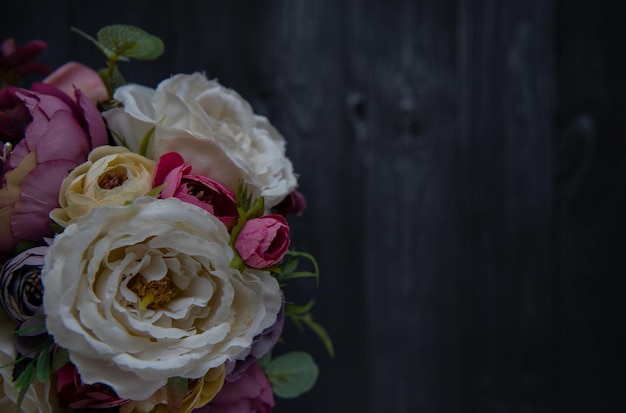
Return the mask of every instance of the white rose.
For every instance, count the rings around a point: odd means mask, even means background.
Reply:
[[[138,152],[144,137],[154,127],[154,135],[148,148],[147,156],[153,159],[172,151],[180,153],[187,163],[192,165],[194,174],[206,176],[216,180],[235,193],[240,178],[258,195],[264,195],[267,207],[276,206],[285,196],[296,188],[297,182],[290,160],[285,156],[285,140],[266,118],[255,114],[247,101],[234,91],[224,87],[217,82],[208,80],[203,74],[195,73],[190,75],[182,74],[174,76],[160,83],[156,90],[140,85],[127,85],[117,89],[113,98],[123,103],[123,108],[116,108],[103,113],[118,143],[127,145],[133,152]]]
[[[273,324],[281,305],[280,287],[269,272],[246,269],[243,273],[230,267],[233,253],[226,228],[217,218],[202,209],[174,198],[162,200],[144,197],[127,206],[105,206],[96,208],[57,236],[48,251],[42,273],[47,328],[57,343],[67,349],[84,382],[109,384],[123,399],[146,400],[171,377],[201,378],[211,369],[235,358],[251,344],[254,336]]]
[[[51,389],[50,382],[44,383],[35,380],[29,387],[21,404],[21,412],[28,413],[58,413],[67,411],[57,406],[49,401],[55,397]],[[4,366],[14,361],[17,355],[17,351],[14,344],[14,331],[19,327],[6,313],[4,309],[0,309],[0,365]],[[6,366],[0,370],[0,411],[5,412],[17,412],[17,402],[19,395],[19,391],[14,386],[12,380],[13,366]]]

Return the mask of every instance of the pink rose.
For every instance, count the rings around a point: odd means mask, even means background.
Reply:
[[[194,410],[195,413],[270,413],[275,404],[273,393],[267,376],[261,367],[254,362],[245,372],[239,380],[232,382],[226,381],[220,391],[210,403],[202,408]]]
[[[129,401],[128,400],[119,398],[111,388],[103,384],[86,384],[81,381],[78,371],[72,363],[67,363],[56,372],[57,378],[56,388],[59,404],[62,408],[71,409],[85,409],[83,408],[102,409],[109,408],[121,405]]]
[[[56,87],[69,95],[73,94],[74,88],[80,89],[85,96],[94,103],[103,102],[109,99],[108,93],[106,87],[97,72],[92,69],[77,62],[68,62],[57,69],[42,81],[45,83]]]
[[[37,82],[30,90],[10,88],[6,91],[15,104],[15,97],[27,110],[31,119],[19,136],[13,150],[4,164],[3,172],[0,183],[0,253],[12,253],[15,244],[21,240],[42,241],[42,237],[52,236],[48,213],[58,205],[59,189],[64,178],[68,172],[85,161],[89,153],[94,147],[106,144],[108,139],[106,128],[98,110],[79,90],[75,91],[76,101],[53,86]],[[0,112],[11,109],[0,108]],[[21,114],[17,120],[23,119]]]
[[[213,179],[197,175],[191,174],[192,165],[185,165],[184,160],[178,153],[170,152],[160,157],[154,171],[154,186],[164,185],[159,198],[167,198],[174,197],[202,208],[215,216],[230,229],[236,222],[238,213],[234,194]]]
[[[287,222],[283,216],[276,214],[272,214],[246,221],[237,237],[234,246],[244,263],[250,267],[260,269],[268,267],[277,263],[283,258],[290,244],[289,233],[289,229]]]

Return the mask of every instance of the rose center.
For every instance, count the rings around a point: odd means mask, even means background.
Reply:
[[[174,285],[168,276],[163,277],[162,279],[148,282],[141,274],[138,274],[129,281],[127,286],[132,291],[140,298],[140,308],[143,309],[148,308],[152,310],[155,310],[167,305],[170,301],[176,297],[180,291],[180,289]]]
[[[120,186],[128,179],[125,168],[121,167],[116,167],[107,171],[99,177],[98,182],[99,187],[103,189],[112,189],[116,187]]]
[[[24,278],[24,284],[23,293],[27,302],[36,307],[42,305],[43,289],[39,273],[39,268],[28,271]]]

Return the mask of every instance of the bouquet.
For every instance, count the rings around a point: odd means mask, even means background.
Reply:
[[[0,58],[0,135],[2,142],[0,197],[0,405],[4,411],[45,412],[269,412],[275,404],[274,395],[291,399],[309,390],[317,380],[318,368],[307,353],[298,351],[271,356],[287,319],[316,333],[332,356],[332,344],[323,328],[311,318],[312,301],[298,306],[285,296],[284,286],[292,279],[320,276],[314,257],[291,246],[288,217],[301,215],[306,205],[290,161],[285,155],[285,140],[265,117],[256,114],[242,96],[200,73],[173,75],[154,88],[125,82],[118,64],[131,59],[150,60],[164,52],[161,40],[133,26],[116,25],[103,28],[95,38],[79,31],[105,54],[108,64],[98,72],[73,61],[50,73],[48,66],[35,60],[47,45],[37,40],[18,48],[11,39],[2,43]],[[19,80],[31,75],[48,75],[28,88],[18,87]]]

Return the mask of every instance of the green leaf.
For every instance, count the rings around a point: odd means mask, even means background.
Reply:
[[[292,352],[280,356],[273,359],[266,368],[266,372],[272,385],[274,393],[279,397],[284,398],[293,398],[297,397],[311,389],[317,380],[319,372],[318,367],[310,355],[304,352]]]
[[[69,362],[69,353],[65,348],[58,347],[55,351],[52,357],[51,369],[53,373],[57,371]]]
[[[288,315],[294,314],[303,315],[309,313],[309,312],[313,307],[315,303],[315,300],[311,299],[308,303],[303,306],[293,304],[289,304],[285,305],[285,315],[290,316]]]
[[[26,240],[20,240],[16,245],[14,249],[15,255],[34,247],[38,246],[40,245],[32,241]]]
[[[334,357],[334,347],[331,340],[329,335],[325,329],[318,323],[313,320],[310,314],[302,318],[302,320],[318,337],[331,357]]]
[[[319,283],[319,267],[317,262],[315,258],[311,254],[297,251],[293,250],[288,250],[285,256],[292,257],[302,257],[310,261],[313,267],[314,271],[312,272],[303,271],[299,272],[294,272],[295,268],[298,264],[296,259],[296,266],[293,266],[292,270],[288,272],[283,270],[283,272],[277,280],[282,281],[289,279],[296,278],[304,278],[311,277],[315,278],[317,283]]]
[[[19,335],[31,335],[31,334],[39,332],[44,333],[46,330],[46,325],[44,324],[39,324],[34,326],[26,328],[14,330],[14,334]]]
[[[230,267],[239,271],[243,271],[245,269],[245,265],[243,261],[239,255],[237,254],[236,253],[230,263]]]
[[[50,353],[49,349],[45,348],[39,354],[36,360],[36,377],[41,383],[45,383],[49,381],[50,375]]]
[[[256,198],[252,204],[252,206],[247,210],[246,214],[246,218],[249,219],[257,218],[263,215],[264,211],[264,198],[265,197],[261,196],[257,198]]]
[[[139,153],[140,155],[145,157],[147,153],[150,142],[153,136],[154,136],[156,125],[154,125],[148,130],[142,139],[141,143],[140,144]]]
[[[188,380],[184,378],[180,377],[173,377],[168,379],[166,387],[167,400],[168,412],[173,413],[178,413],[182,404],[183,400],[187,393],[188,387]]]
[[[159,198],[158,197],[165,186],[165,183],[154,188],[147,193],[146,192],[146,196],[157,198]]]
[[[272,359],[271,356],[271,351],[266,352],[261,358],[257,360],[257,364],[262,368],[265,370],[270,363]]]
[[[99,30],[97,35],[98,41],[104,48],[111,50],[118,56],[134,58],[140,60],[150,60],[155,59],[163,53],[164,49],[163,43],[158,37],[151,35],[143,30],[131,25],[123,25],[119,24],[107,26]]]
[[[14,382],[14,386],[17,388],[27,388],[33,381],[35,374],[34,370],[35,368],[34,364],[34,359],[27,364],[25,368],[20,374]]]
[[[114,54],[113,50],[110,49],[106,47],[97,40],[91,36],[84,32],[74,27],[71,27],[71,30],[76,33],[89,40],[109,58],[113,56]]]

